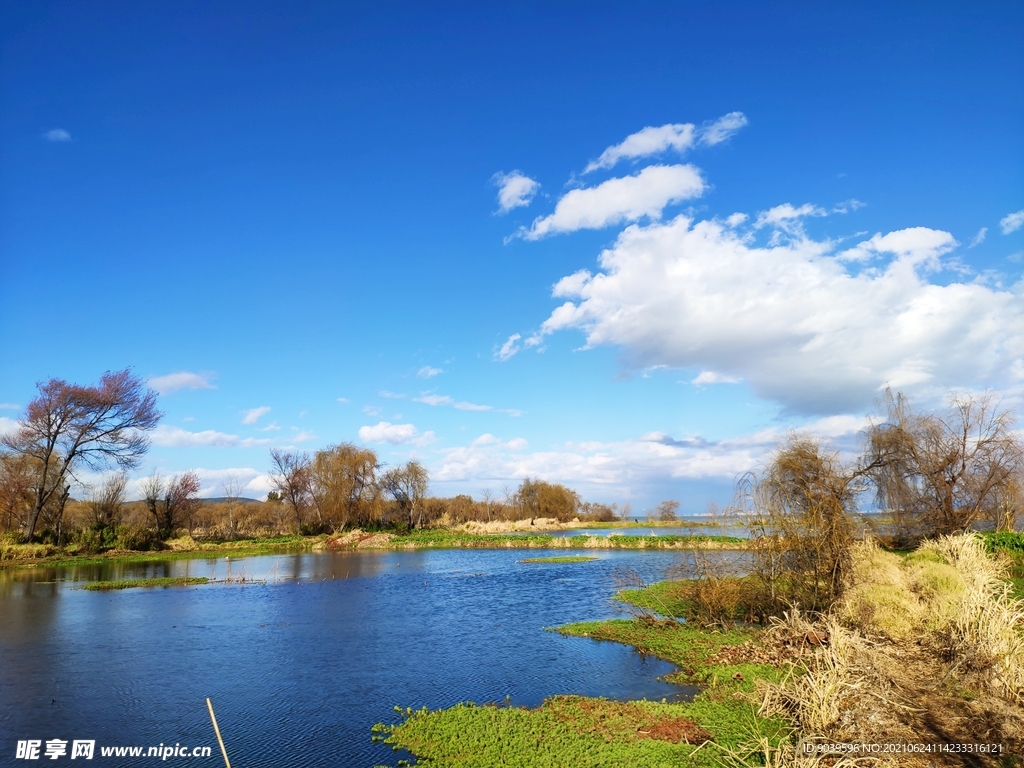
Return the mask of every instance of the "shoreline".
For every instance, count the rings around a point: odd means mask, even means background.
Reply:
[[[534,532],[524,534],[513,532],[472,533],[454,529],[425,529],[402,535],[385,532],[365,532],[358,529],[331,537],[326,535],[244,539],[220,542],[201,542],[185,537],[167,541],[167,549],[142,551],[128,550],[110,550],[99,553],[80,553],[46,545],[7,545],[0,560],[0,568],[58,567],[99,564],[110,562],[145,562],[186,559],[210,559],[226,557],[251,557],[274,554],[332,551],[403,551],[427,549],[501,549],[560,550],[569,549],[746,550],[747,540],[736,537],[712,535],[635,535],[625,534],[558,536],[535,527]],[[601,529],[610,531],[657,527],[644,525],[617,526],[606,524]],[[594,529],[598,526],[567,524],[564,528],[549,530]],[[663,525],[659,527],[682,527]]]

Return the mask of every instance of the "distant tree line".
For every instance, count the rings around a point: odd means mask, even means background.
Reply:
[[[246,536],[331,533],[355,527],[408,530],[438,525],[545,518],[559,519],[611,520],[628,513],[630,508],[583,502],[575,491],[559,484],[526,477],[516,488],[504,487],[499,497],[485,490],[480,501],[466,495],[444,498],[428,496],[429,472],[417,461],[387,468],[372,449],[344,442],[310,453],[273,449],[270,454],[272,490],[264,504],[241,498],[241,483],[229,478],[223,485],[223,496],[214,504],[199,499],[200,479],[192,470],[166,478],[155,472],[140,482],[141,499],[128,501],[128,471],[139,467],[149,445],[146,433],[157,425],[162,415],[156,408],[156,394],[128,370],[104,374],[96,386],[82,386],[55,379],[38,385],[38,395],[28,406],[18,428],[0,441],[0,534],[25,541],[76,542],[87,550],[146,549],[179,534],[223,540]],[[71,490],[82,470],[105,473],[84,499],[71,499]]]

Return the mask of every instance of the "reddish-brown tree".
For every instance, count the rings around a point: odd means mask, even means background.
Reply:
[[[80,465],[98,471],[115,465],[123,470],[137,467],[150,444],[145,432],[154,428],[163,414],[156,407],[157,395],[128,369],[104,373],[97,386],[83,386],[56,379],[37,384],[39,394],[28,406],[18,430],[3,437],[3,444],[21,455],[30,457],[35,465],[37,476],[33,491],[34,500],[23,533],[26,542],[32,539],[41,511],[49,504],[56,504],[61,512],[69,495],[75,469]]]

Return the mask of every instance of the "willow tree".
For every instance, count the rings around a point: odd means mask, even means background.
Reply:
[[[310,465],[309,474],[311,500],[320,524],[336,530],[343,529],[350,524],[363,525],[378,522],[382,512],[381,491],[376,475],[379,464],[376,453],[372,449],[361,448],[350,443],[342,443],[316,452]]]
[[[840,595],[847,584],[851,568],[850,548],[853,541],[852,519],[858,496],[865,488],[865,471],[845,465],[837,452],[828,449],[812,438],[793,435],[779,447],[762,471],[748,474],[741,483],[741,498],[748,515],[755,575],[762,581],[767,611],[776,611],[792,603],[810,610],[823,610]]]
[[[2,438],[3,444],[15,452],[30,459],[34,469],[33,503],[27,517],[23,534],[26,542],[33,538],[40,515],[48,505],[55,510],[58,529],[76,470],[82,467],[99,472],[115,466],[123,470],[136,468],[149,447],[149,441],[144,433],[156,427],[162,415],[156,406],[156,393],[145,386],[143,381],[126,369],[118,372],[105,372],[96,386],[83,386],[56,379],[37,384],[38,396],[30,402],[18,428]]]
[[[1024,472],[1024,445],[1014,429],[1015,421],[1012,412],[1001,407],[992,393],[974,397],[955,397],[943,413],[915,413],[904,396],[887,391],[884,403],[885,419],[869,428],[865,463],[876,486],[879,506],[892,516],[900,537],[906,539],[955,533],[971,529],[978,520],[988,519],[1004,526],[1019,515],[1021,477]]]
[[[396,503],[403,516],[407,518],[409,529],[421,527],[423,507],[422,500],[426,494],[428,483],[428,472],[418,461],[410,460],[406,465],[390,468],[381,477],[380,483],[385,492],[389,494]]]

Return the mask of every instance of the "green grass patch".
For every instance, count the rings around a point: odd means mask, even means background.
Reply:
[[[465,703],[443,710],[400,710],[404,720],[396,725],[377,724],[374,738],[410,752],[434,768],[459,768],[486,765],[508,765],[523,768],[561,768],[568,765],[659,767],[664,766],[720,766],[728,764],[724,752],[766,737],[773,746],[790,735],[783,721],[758,717],[756,699],[751,694],[758,679],[779,680],[783,672],[766,664],[715,664],[713,658],[724,648],[757,641],[759,631],[746,629],[714,633],[678,624],[651,625],[637,620],[615,620],[571,624],[557,629],[561,634],[622,642],[677,664],[682,670],[666,679],[674,682],[699,683],[704,689],[691,703],[622,702],[576,696],[555,696],[534,709]]]
[[[577,563],[594,561],[600,559],[594,556],[576,555],[568,555],[564,556],[556,556],[528,558],[518,561],[522,563]]]
[[[133,579],[110,581],[100,581],[92,582],[81,587],[81,589],[93,591],[106,591],[142,587],[160,587],[196,585],[208,583],[208,579],[204,577],[163,577],[159,578]]]

